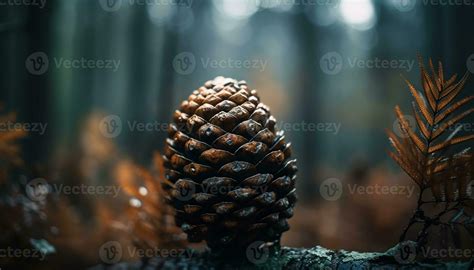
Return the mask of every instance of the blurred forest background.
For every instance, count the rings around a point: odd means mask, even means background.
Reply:
[[[0,1],[0,58],[2,62],[0,76],[0,99],[4,113],[16,112],[16,122],[48,124],[44,134],[32,131],[18,139],[23,166],[13,174],[13,180],[41,178],[62,183],[100,185],[125,181],[134,174],[127,170],[135,166],[150,167],[154,153],[162,149],[167,130],[140,131],[131,129],[128,123],[167,123],[178,104],[207,80],[220,75],[246,80],[252,88],[256,88],[280,123],[321,123],[332,128],[315,131],[288,129],[286,135],[298,160],[298,193],[300,201],[290,222],[291,228],[283,237],[283,245],[311,247],[317,244],[330,248],[378,251],[385,250],[395,244],[415,204],[416,196],[351,194],[346,189],[339,200],[327,201],[320,194],[320,183],[329,178],[362,185],[413,185],[387,155],[388,144],[384,129],[394,127],[394,105],[399,104],[408,111],[412,99],[400,74],[419,85],[417,54],[443,61],[447,74],[474,72],[474,36],[469,28],[474,24],[474,5],[437,4],[421,1],[329,0],[325,1],[233,0],[195,1],[190,0],[154,1],[38,0],[36,5]],[[48,232],[63,237],[55,245],[69,246],[71,252],[90,257],[89,264],[97,263],[97,248],[106,240],[122,238],[106,229],[97,230],[103,220],[116,220],[104,207],[119,213],[123,195],[117,198],[84,195],[67,197],[68,215],[55,210],[57,223],[69,220],[69,234],[62,233],[60,224]],[[116,68],[78,67],[68,68],[60,59],[112,60],[119,64]],[[122,122],[122,131],[116,136],[104,136],[99,127],[103,118],[115,114]],[[49,61],[47,69],[36,75],[29,67],[32,55],[42,51]],[[394,67],[372,67],[366,60],[395,60]],[[251,60],[251,67],[234,67],[233,62]],[[474,92],[472,79],[467,85],[465,95]],[[363,66],[353,65],[354,60],[365,60]],[[339,69],[331,70],[327,64],[339,65]],[[466,122],[474,127],[474,118],[468,118]],[[207,63],[218,61],[217,67]],[[84,254],[82,247],[91,248]]]

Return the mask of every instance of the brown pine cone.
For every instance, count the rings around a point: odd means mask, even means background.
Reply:
[[[211,249],[242,248],[255,241],[278,242],[282,233],[289,229],[287,219],[291,217],[296,200],[295,187],[296,160],[290,160],[291,152],[291,144],[285,142],[284,132],[275,130],[276,121],[267,106],[261,103],[256,90],[249,90],[246,82],[222,77],[217,77],[192,93],[174,114],[174,123],[170,125],[169,137],[166,141],[164,161],[166,176],[163,186],[169,196],[168,201],[176,210],[175,221],[187,235],[190,242],[199,242],[205,240]]]

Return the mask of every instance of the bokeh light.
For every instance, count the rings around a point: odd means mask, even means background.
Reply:
[[[342,19],[345,23],[358,30],[367,30],[373,27],[376,21],[376,16],[375,12],[374,7],[371,0],[341,0],[340,7],[340,14]]]

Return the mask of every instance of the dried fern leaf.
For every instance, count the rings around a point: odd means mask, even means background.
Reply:
[[[405,144],[410,146],[408,149],[410,150],[411,156],[415,159],[413,162],[413,164],[417,165],[419,168],[423,168],[425,165],[425,157],[424,155],[412,141],[410,138],[404,138]]]
[[[422,133],[425,138],[429,138],[431,135],[431,134],[424,122],[419,114],[416,109],[416,107],[413,103],[413,113],[415,117],[417,124],[420,129]]]
[[[428,165],[433,167],[433,173],[436,174],[443,172],[448,169],[452,169],[456,171],[457,173],[460,172],[464,173],[464,175],[467,175],[467,170],[465,169],[469,166],[468,164],[472,157],[471,155],[455,155],[454,157],[446,158],[440,159],[442,158],[440,158],[435,161],[434,160],[436,159],[432,159],[433,162],[429,162],[431,163]],[[455,165],[450,165],[450,159],[454,159],[457,161],[453,164]]]
[[[465,171],[458,171],[468,167],[464,150],[459,154],[446,154],[451,146],[474,139],[474,135],[456,137],[462,126],[458,127],[439,143],[435,143],[449,128],[453,127],[469,114],[474,112],[474,108],[453,116],[453,114],[474,99],[474,97],[467,97],[457,102],[453,102],[459,94],[467,81],[468,75],[467,73],[456,83],[457,75],[455,74],[445,81],[443,64],[439,61],[436,71],[432,59],[429,59],[429,72],[425,69],[422,59],[418,55],[423,92],[418,91],[413,84],[403,77],[414,99],[413,108],[413,113],[418,129],[409,126],[406,117],[397,105],[394,109],[401,129],[407,136],[403,138],[397,138],[393,132],[387,132],[390,141],[396,152],[390,152],[391,158],[423,189],[430,186],[434,197],[438,200],[444,199],[451,201],[460,197],[456,194],[465,194],[465,176],[470,174]]]
[[[387,130],[386,132],[387,132],[389,139],[389,141],[394,148],[398,155],[400,156],[408,153],[405,148],[404,145],[401,144],[396,137],[391,131]]]
[[[422,84],[425,94],[429,101],[431,106],[432,110],[436,109],[435,105],[436,105],[435,99],[436,101],[439,97],[439,92],[438,90],[429,77],[425,70],[422,73]]]
[[[418,63],[420,71],[420,77],[423,78],[423,75],[426,74],[429,79],[429,81],[433,82],[436,78],[436,76],[432,77],[431,76],[427,71],[427,69],[425,68],[423,59],[421,55],[417,54]],[[431,71],[434,75],[433,70],[434,70],[431,66]]]
[[[411,93],[415,100],[416,104],[417,104],[419,109],[423,115],[430,125],[434,124],[433,123],[433,118],[431,112],[426,105],[425,101],[420,94],[416,89],[409,81],[405,79],[406,82],[409,88]]]
[[[451,139],[442,143],[437,144],[432,146],[430,146],[428,151],[430,154],[438,151],[450,146],[454,145],[467,141],[472,140],[474,139],[474,135],[469,135],[467,136],[460,137],[452,139]]]
[[[407,143],[401,143],[393,132],[389,130],[386,130],[390,142],[396,151],[399,156],[404,157],[405,157],[410,160],[411,163],[417,162],[419,159],[418,151],[414,153],[411,148],[407,147]]]
[[[438,164],[433,170],[433,174],[436,174],[444,171],[450,167],[448,167],[449,163],[447,162],[443,162],[445,163]]]
[[[435,117],[435,123],[438,123],[442,121],[452,113],[461,107],[469,102],[474,99],[474,96],[469,96],[453,104],[448,108],[440,114]]]
[[[440,136],[445,130],[451,127],[467,116],[473,112],[474,112],[474,108],[472,108],[452,118],[448,121],[439,125],[438,129],[436,129],[433,135],[432,140],[434,140]]]
[[[401,163],[406,164],[403,166],[410,166],[410,168],[406,168],[416,173],[420,178],[422,175],[422,169],[423,165],[417,161],[421,160],[415,156],[411,153],[409,149],[408,150],[402,145],[400,143],[396,138],[397,137],[393,134],[390,136],[394,136],[389,140],[393,143],[392,144],[397,152],[392,154],[397,155],[401,162]]]
[[[412,141],[417,147],[421,152],[426,152],[427,146],[417,134],[410,129],[409,128],[408,133],[409,137]]]
[[[446,106],[454,100],[459,94],[462,89],[463,88],[456,88],[456,89],[451,92],[451,93],[444,97],[438,105],[438,111],[441,111],[446,108]]]
[[[466,72],[463,77],[462,77],[460,81],[459,81],[455,84],[451,85],[443,90],[441,97],[442,98],[443,98],[450,94],[454,91],[458,89],[462,89],[467,81],[469,74]]]
[[[425,143],[422,142],[422,141],[416,134],[411,127],[408,126],[408,122],[406,118],[400,109],[399,106],[396,106],[395,111],[400,124],[403,131],[409,136],[412,141],[418,148],[421,152],[425,152],[427,147]]]
[[[430,69],[433,77],[433,79],[435,82],[439,92],[443,91],[442,90],[442,86],[438,77],[437,78],[437,73],[434,67],[432,59],[430,57],[429,62]]]
[[[441,85],[444,85],[445,84],[444,77],[443,65],[442,65],[441,61],[438,61],[438,77]]]
[[[457,78],[457,74],[453,74],[455,75],[451,75],[453,76],[449,79],[448,80],[445,84],[445,89],[449,87],[455,82]]]

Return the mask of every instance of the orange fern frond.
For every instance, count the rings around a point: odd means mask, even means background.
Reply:
[[[460,121],[474,112],[474,108],[470,108],[463,111],[460,110],[474,99],[474,95],[455,101],[461,92],[468,79],[467,73],[456,83],[457,74],[452,76],[445,80],[444,69],[442,63],[438,61],[438,66],[436,71],[433,61],[429,58],[429,67],[430,73],[428,73],[423,64],[423,60],[419,57],[420,74],[423,92],[418,91],[413,84],[404,78],[414,99],[413,106],[413,116],[415,120],[416,127],[410,127],[407,122],[407,117],[397,105],[394,109],[401,129],[405,136],[399,139],[393,132],[388,131],[388,137],[395,151],[388,154],[422,189],[430,187],[436,199],[444,198],[449,201],[465,196],[467,183],[474,177],[466,171],[473,164],[466,161],[473,159],[471,154],[464,152],[452,153],[455,145],[474,140],[474,134],[466,134],[458,136]],[[450,135],[447,131],[452,130],[456,129]],[[456,111],[462,111],[456,115]]]

